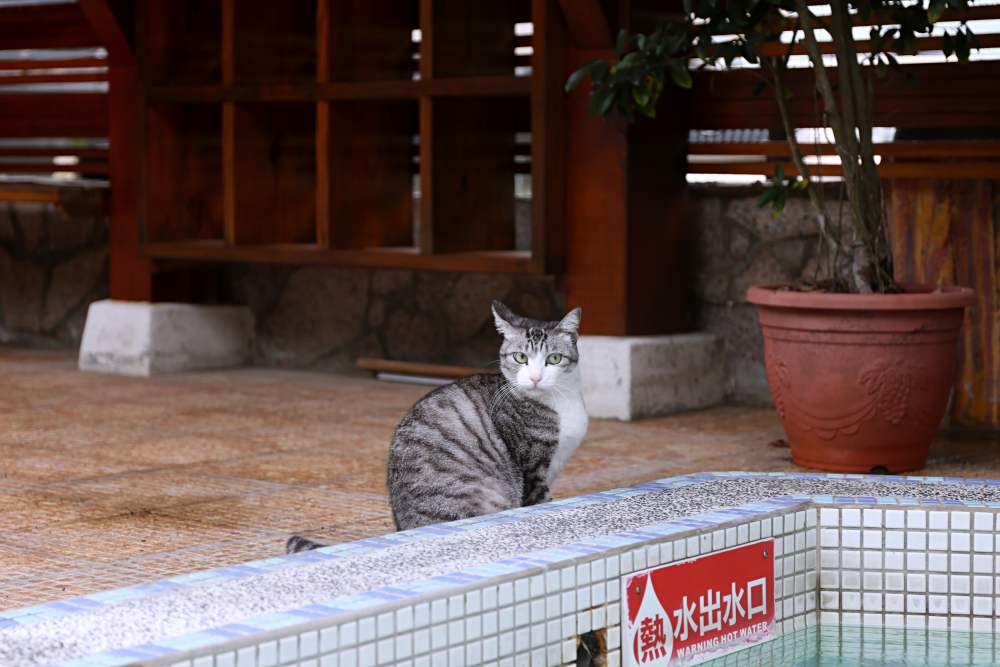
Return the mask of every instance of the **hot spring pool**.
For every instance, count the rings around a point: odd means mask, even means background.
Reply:
[[[783,667],[879,667],[884,666],[917,667],[985,666],[998,664],[998,648],[994,633],[938,630],[837,626],[814,626],[784,634],[773,640],[702,664],[717,667],[725,665]]]

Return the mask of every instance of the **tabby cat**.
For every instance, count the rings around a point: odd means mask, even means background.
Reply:
[[[397,427],[390,449],[387,481],[395,525],[400,530],[491,513],[548,501],[551,485],[585,435],[588,422],[581,391],[577,342],[581,311],[578,307],[557,322],[539,321],[516,315],[496,300],[492,308],[496,328],[502,336],[498,374],[475,375],[439,388],[418,401]],[[289,553],[322,546],[295,535],[287,543]]]

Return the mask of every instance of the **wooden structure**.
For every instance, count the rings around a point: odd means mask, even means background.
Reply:
[[[116,299],[193,299],[199,278],[221,262],[319,263],[464,271],[554,274],[563,278],[569,301],[586,309],[585,333],[618,335],[680,332],[692,327],[685,174],[770,174],[779,166],[794,174],[784,142],[688,143],[688,132],[780,128],[776,106],[752,70],[698,72],[692,93],[668,92],[657,119],[628,128],[587,114],[585,92],[562,93],[566,74],[593,57],[609,57],[618,29],[647,30],[680,0],[516,0],[482,3],[441,0],[81,0],[75,3],[0,8],[0,49],[105,47],[108,55],[34,63],[0,61],[0,69],[17,73],[10,83],[110,83],[110,97],[97,92],[0,93],[0,137],[107,138],[111,147],[74,148],[75,173],[112,178],[111,293]],[[984,205],[1000,178],[1000,134],[989,140],[928,139],[880,145],[881,169],[887,180],[897,262],[916,278],[949,278],[975,285],[985,300],[971,315],[963,380],[976,400],[956,402],[956,417],[997,424],[997,208]],[[875,125],[907,129],[997,128],[1000,107],[1000,60],[968,63],[908,63],[877,85]],[[810,71],[789,71],[792,119],[799,126],[818,125]],[[0,147],[4,173],[47,172],[37,159],[54,153]],[[973,228],[940,213],[971,188],[982,216]],[[987,5],[960,12],[948,9],[941,20],[1000,19],[1000,6]],[[964,274],[941,256],[958,257],[973,244],[977,253]],[[918,39],[921,52],[941,49],[939,36]],[[1000,47],[1000,35],[979,35],[983,48]],[[830,163],[819,171],[836,176],[839,167]],[[928,238],[941,252],[923,253]]]

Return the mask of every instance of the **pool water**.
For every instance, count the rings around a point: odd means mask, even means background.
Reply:
[[[703,663],[715,667],[734,665],[747,666],[801,667],[916,666],[937,667],[1000,664],[1000,645],[994,633],[866,627],[815,626],[786,634],[766,643]]]

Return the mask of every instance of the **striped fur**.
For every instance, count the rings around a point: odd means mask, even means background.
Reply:
[[[471,376],[439,388],[418,401],[398,425],[390,446],[387,482],[394,521],[399,530],[486,514],[549,501],[549,489],[557,474],[585,435],[587,422],[579,381],[577,338],[581,310],[576,309],[557,322],[537,321],[515,315],[496,301],[493,307],[496,326],[503,338],[500,350],[500,374]],[[322,545],[294,535],[286,544],[288,553],[318,548]]]

